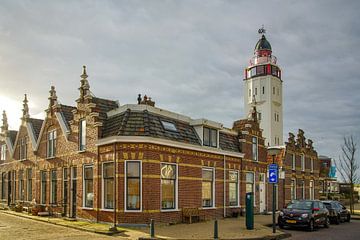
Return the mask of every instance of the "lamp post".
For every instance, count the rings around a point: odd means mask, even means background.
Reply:
[[[273,233],[276,233],[276,229],[275,212],[275,207],[276,207],[275,203],[276,199],[275,192],[275,182],[272,182],[273,187],[272,196],[272,221]],[[275,156],[279,154],[281,150],[281,148],[277,146],[271,146],[273,147],[268,147],[267,150],[268,154],[272,156],[272,163],[275,164]],[[278,168],[277,170],[277,176],[278,174]],[[278,176],[277,177],[278,179]]]

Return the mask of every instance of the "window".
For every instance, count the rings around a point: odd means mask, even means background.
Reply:
[[[305,199],[305,182],[303,179],[301,182],[301,199]]]
[[[19,146],[20,150],[19,148],[19,160],[26,160],[27,158],[27,139],[28,138],[24,137],[20,139]]]
[[[263,65],[261,66],[257,66],[257,75],[261,75],[265,74],[265,66]]]
[[[47,156],[48,158],[55,157],[56,151],[56,130],[55,130],[48,132],[47,149]]]
[[[258,161],[258,138],[256,137],[252,137],[252,157],[254,161]]]
[[[161,208],[164,209],[175,209],[177,208],[176,204],[177,190],[177,166],[174,164],[167,164],[163,163],[162,165],[161,163]]]
[[[258,120],[260,121],[262,117],[261,112],[258,112]]]
[[[251,89],[249,89],[249,98],[251,98]]]
[[[68,181],[69,176],[68,172],[68,168],[63,168],[63,197],[64,209],[64,213],[67,214],[68,195],[69,193],[69,179]]]
[[[103,163],[103,208],[108,209],[113,209],[114,207],[114,164],[113,162],[109,162],[107,163]]]
[[[237,206],[239,205],[238,188],[238,171],[230,171],[229,174],[229,205],[232,206]]]
[[[217,130],[215,129],[208,128],[204,127],[203,133],[203,137],[204,139],[203,144],[204,146],[217,147]]]
[[[262,94],[265,94],[265,87],[263,85],[262,90]]]
[[[291,200],[295,200],[296,198],[296,179],[292,179],[291,182]]]
[[[4,172],[1,174],[1,181],[2,179],[1,184],[1,199],[5,199],[5,182],[6,176]]]
[[[134,210],[136,211],[141,210],[141,162],[139,161],[126,161],[126,210]]]
[[[177,132],[177,129],[174,123],[166,121],[161,121],[162,124],[164,129],[166,130],[175,131]]]
[[[6,144],[2,144],[1,147],[0,152],[1,150],[0,156],[0,160],[1,160],[5,161],[6,159],[6,151],[7,147],[6,149]]]
[[[214,205],[214,169],[207,168],[203,168],[202,171],[202,206],[205,207],[213,207]]]
[[[19,173],[19,199],[22,201],[26,200],[24,198],[24,181],[23,170],[20,170]]]
[[[255,88],[255,95],[257,95],[257,88]]]
[[[32,169],[27,169],[27,199],[28,201],[32,201]]]
[[[254,192],[254,173],[252,172],[247,172],[246,175],[246,193]]]
[[[292,156],[292,170],[296,170],[296,157],[294,153],[290,156]]]
[[[273,95],[275,95],[275,87],[273,87]]]
[[[51,204],[57,204],[57,170],[55,169],[53,170],[51,170],[51,196],[50,200]]]
[[[41,204],[46,204],[46,196],[47,180],[47,175],[45,171],[41,171],[40,173],[41,177]]]
[[[304,171],[305,171],[305,155],[303,154],[301,154],[301,170]]]
[[[84,151],[86,148],[86,121],[87,120],[83,119],[81,121],[80,119],[79,126],[79,149],[80,151]]]
[[[256,67],[255,67],[251,69],[251,76],[256,76]]]
[[[311,173],[313,173],[314,169],[314,159],[312,158],[310,159],[311,163],[310,161],[311,165],[310,163],[311,167]]]
[[[83,190],[84,188],[83,194],[84,192],[83,200],[84,198],[83,206],[90,208],[93,208],[94,193],[93,188],[93,166],[91,165],[85,165],[83,175],[84,173],[83,181],[84,179],[84,183]]]
[[[314,181],[312,180],[310,180],[309,186],[309,190],[310,200],[314,200]]]

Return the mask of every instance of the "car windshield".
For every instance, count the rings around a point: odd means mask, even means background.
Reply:
[[[299,209],[304,210],[311,209],[312,207],[312,201],[297,201],[292,203],[291,203],[286,207],[289,209]]]

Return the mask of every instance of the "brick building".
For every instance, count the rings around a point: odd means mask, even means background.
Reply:
[[[98,221],[113,221],[115,215],[118,222],[147,222],[152,218],[162,222],[181,222],[183,209],[197,209],[202,217],[207,219],[238,214],[244,206],[245,192],[254,192],[255,198],[254,204],[256,212],[266,211],[266,149],[256,116],[255,105],[247,119],[235,121],[232,129],[226,128],[220,123],[204,119],[195,119],[155,107],[155,103],[149,98],[139,96],[137,104],[120,105],[115,101],[95,97],[91,92],[85,67],[80,81],[79,96],[75,106],[67,106],[59,103],[54,86],[50,91],[45,120],[30,118],[27,95],[25,95],[21,125],[17,131],[9,130],[5,111],[1,131],[0,147],[1,200],[7,204],[39,204],[52,207],[52,211],[60,213],[64,216],[82,218]]]

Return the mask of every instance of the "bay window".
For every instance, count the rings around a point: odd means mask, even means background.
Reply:
[[[126,161],[126,210],[130,210],[130,211],[134,210],[137,211],[141,210],[141,162],[139,161]]]
[[[177,188],[177,166],[174,164],[161,163],[161,208],[164,209],[175,209],[177,208],[176,204]]]
[[[103,175],[102,173],[103,179],[103,208],[106,209],[113,209],[114,207],[114,178],[115,180],[114,171],[114,163],[112,162],[106,162],[108,163],[103,163]]]

